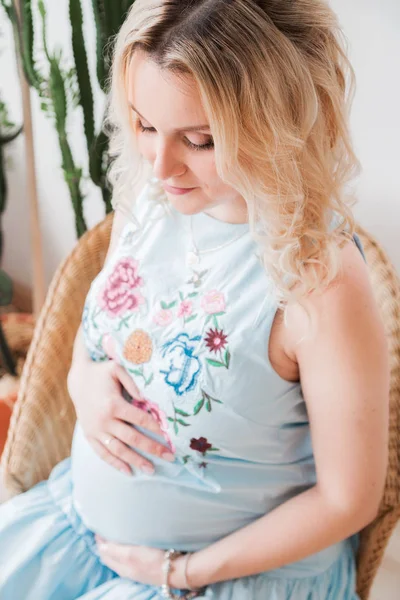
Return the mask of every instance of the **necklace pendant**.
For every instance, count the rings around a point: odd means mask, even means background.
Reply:
[[[187,254],[186,261],[187,265],[191,267],[199,264],[200,260],[200,258],[198,254],[194,251],[189,251]]]

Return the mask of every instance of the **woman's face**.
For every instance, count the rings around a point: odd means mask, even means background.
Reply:
[[[133,56],[128,69],[128,99],[132,112],[132,119],[140,153],[152,165],[154,174],[164,186],[193,189],[180,195],[173,190],[165,189],[169,202],[179,211],[188,215],[200,212],[206,212],[218,219],[229,222],[238,223],[247,221],[246,201],[232,188],[221,181],[216,170],[213,141],[207,118],[203,110],[197,87],[191,78],[187,77],[183,80],[171,72],[164,72],[142,52],[138,51]]]

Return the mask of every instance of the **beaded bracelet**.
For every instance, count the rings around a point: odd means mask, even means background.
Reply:
[[[177,595],[172,592],[169,585],[168,581],[169,575],[171,568],[171,562],[175,559],[185,553],[177,551],[173,549],[170,549],[165,552],[163,566],[162,564],[162,569],[164,577],[163,579],[163,583],[161,587],[161,593],[162,597],[171,600],[191,600],[197,597],[204,592],[204,588],[200,590],[191,590],[184,594]],[[186,572],[189,555],[187,556],[185,567],[185,581],[187,584],[187,574]]]

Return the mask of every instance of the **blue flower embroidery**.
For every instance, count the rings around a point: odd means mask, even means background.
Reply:
[[[162,346],[161,350],[162,356],[169,358],[169,366],[168,370],[160,370],[165,376],[166,383],[174,388],[176,394],[180,396],[194,388],[201,368],[201,364],[198,357],[193,354],[197,342],[201,340],[201,336],[196,336],[190,339],[187,333],[181,333],[173,339]]]

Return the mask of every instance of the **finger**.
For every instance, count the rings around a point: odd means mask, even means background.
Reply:
[[[96,536],[96,541],[101,559],[103,563],[122,577],[133,577],[132,553],[134,548],[133,546],[122,545],[102,540]]]
[[[111,558],[107,553],[103,551],[99,545],[99,552],[100,558],[102,563],[121,577],[125,577],[133,579],[132,575],[128,566],[120,563],[114,559]]]
[[[106,555],[111,559],[118,561],[121,563],[129,564],[134,558],[136,549],[141,548],[136,545],[120,544],[102,539],[96,536],[96,541],[101,552]]]
[[[117,460],[119,464],[131,465],[143,471],[147,474],[153,474],[155,469],[151,462],[134,451],[112,434],[111,440],[109,441],[105,450],[111,455],[113,459]],[[104,447],[104,443],[100,440],[96,440],[100,445]],[[105,435],[105,439],[109,439],[110,436]]]
[[[164,435],[158,423],[147,411],[137,407],[122,399],[120,401],[116,401],[115,404],[114,417],[131,424],[135,425],[153,432],[161,436]]]
[[[87,439],[92,446],[96,453],[106,462],[123,473],[128,475],[132,475],[132,471],[129,465],[112,454],[101,442],[96,439],[92,437],[88,437]]]
[[[113,436],[127,445],[152,455],[158,456],[171,462],[174,462],[174,456],[166,446],[153,440],[125,423],[115,419],[110,422],[110,432]],[[122,455],[120,458],[125,459]]]
[[[134,381],[131,375],[127,372],[125,368],[118,363],[113,361],[113,365],[112,368],[114,377],[119,380],[122,385],[128,392],[132,398],[143,399],[142,394]]]

